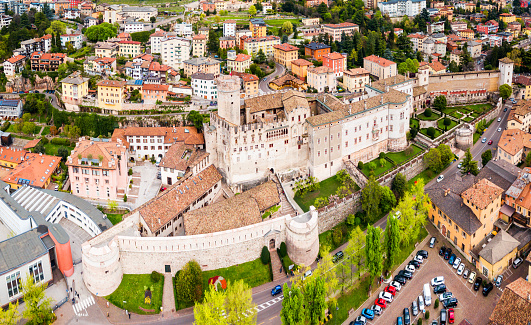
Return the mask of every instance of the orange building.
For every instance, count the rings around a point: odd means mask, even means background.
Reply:
[[[305,46],[305,56],[310,56],[314,59],[318,61],[322,61],[322,57],[325,55],[329,54],[330,52],[331,47],[325,44],[321,43],[312,42],[303,46]]]
[[[313,67],[313,63],[310,62],[304,59],[298,59],[291,62],[292,73],[300,79],[305,81],[307,74],[307,69]]]
[[[289,70],[291,70],[291,62],[298,59],[298,54],[299,48],[295,46],[291,45],[287,43],[282,44],[274,45],[274,61],[280,64],[285,66]]]
[[[143,99],[145,103],[154,103],[158,101],[166,101],[166,99],[168,92],[169,86],[167,85],[153,84],[143,84],[142,89],[142,99]]]

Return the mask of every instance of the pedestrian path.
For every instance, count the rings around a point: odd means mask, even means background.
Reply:
[[[77,316],[88,316],[88,312],[85,310],[89,307],[95,303],[93,296],[92,295],[85,299],[84,299],[73,305],[72,305],[74,312]]]
[[[164,276],[163,298],[162,300],[163,316],[169,317],[175,309],[175,300],[173,286],[173,279],[171,273],[165,273]]]

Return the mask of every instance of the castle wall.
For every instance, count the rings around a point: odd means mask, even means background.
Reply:
[[[449,73],[430,75],[429,78],[429,83],[427,87],[428,92],[451,91],[473,90],[484,89],[488,92],[494,92],[498,91],[498,83],[500,76],[500,71],[480,71],[457,73]]]

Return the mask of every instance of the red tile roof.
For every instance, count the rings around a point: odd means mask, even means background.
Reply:
[[[251,74],[243,74],[241,77],[244,82],[257,81],[260,79],[255,75]]]
[[[395,62],[373,55],[363,58],[377,64],[381,66],[386,67],[396,64]]]
[[[284,44],[279,44],[272,46],[276,49],[278,49],[282,51],[298,51],[299,49],[299,48],[294,46],[287,43],[282,43]]]
[[[243,54],[238,54],[236,57],[235,61],[240,62],[246,61],[251,59],[252,57],[249,55],[244,54],[242,53]]]
[[[332,60],[345,59],[345,57],[341,54],[337,52],[331,52],[333,53],[328,53],[328,54],[323,56],[323,58],[325,57]]]
[[[169,87],[169,85],[153,84],[143,84],[142,90],[162,91],[168,91]]]
[[[107,80],[102,80],[96,85],[98,86],[115,87],[123,87],[126,83],[125,81]]]
[[[314,64],[304,59],[297,59],[297,60],[290,61],[292,65],[303,66],[309,66]]]
[[[141,44],[141,42],[135,41],[121,41],[117,43],[122,44],[137,44],[137,45]]]
[[[23,55],[19,55],[12,57],[7,60],[7,61],[11,63],[15,63],[17,62],[25,59],[25,56]]]

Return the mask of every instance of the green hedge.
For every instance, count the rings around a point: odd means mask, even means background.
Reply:
[[[70,141],[69,139],[61,138],[53,138],[51,141],[52,144],[57,145],[70,146]]]

